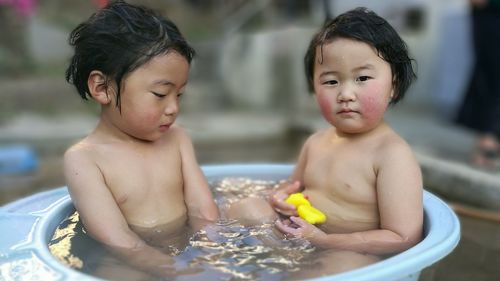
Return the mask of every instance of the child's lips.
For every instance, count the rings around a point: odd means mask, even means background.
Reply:
[[[172,124],[163,124],[165,125],[160,125],[160,129],[163,130],[168,130]]]
[[[344,114],[353,113],[357,113],[357,111],[347,108],[343,108],[345,109],[340,109],[342,110],[338,111],[338,114]]]

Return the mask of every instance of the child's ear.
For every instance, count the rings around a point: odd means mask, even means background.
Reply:
[[[390,93],[389,99],[390,103],[396,96],[395,94],[395,90],[394,86],[393,86]]]
[[[90,94],[94,100],[95,100],[101,104],[107,104],[111,102],[111,99],[107,91],[106,78],[106,76],[100,71],[94,70],[89,74],[87,83]]]

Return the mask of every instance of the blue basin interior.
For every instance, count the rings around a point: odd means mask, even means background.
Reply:
[[[68,194],[66,187],[60,187],[52,190],[35,194],[8,204],[0,208],[0,227],[3,233],[0,239],[0,267],[4,267],[0,274],[11,274],[7,279],[22,273],[23,278],[31,277],[36,278],[63,280],[101,280],[68,268],[57,261],[50,253],[47,246],[55,230],[62,220],[74,211],[74,207]],[[371,265],[344,273],[317,278],[316,280],[418,280],[420,271],[445,257],[456,247],[460,238],[460,225],[457,217],[447,204],[431,193],[424,191],[424,230],[425,238],[417,245],[401,253]],[[283,164],[231,164],[229,165],[208,165],[202,167],[207,179],[211,181],[227,177],[248,177],[263,180],[278,180],[287,178],[293,169],[293,165]],[[16,269],[18,273],[12,271]]]

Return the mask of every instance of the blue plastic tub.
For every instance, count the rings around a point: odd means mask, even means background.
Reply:
[[[38,158],[35,152],[31,147],[27,145],[17,144],[12,145],[0,146],[0,176],[5,175],[19,174],[31,172],[37,169],[38,165]]]
[[[87,281],[100,279],[73,270],[59,263],[50,253],[47,245],[59,223],[68,215],[75,210],[65,187],[61,187],[53,190],[36,194],[8,204],[0,208],[0,228],[2,232],[0,240],[0,280],[80,280]],[[420,243],[406,251],[371,265],[347,272],[314,279],[319,281],[334,280],[354,280],[358,281],[379,280],[389,281],[394,280],[418,280],[421,270],[439,261],[451,252],[459,242],[460,236],[460,225],[457,217],[447,204],[429,192],[424,192],[424,227],[425,237]],[[204,166],[203,171],[209,180],[230,176],[247,177],[268,180],[286,179],[293,169],[293,165],[259,164],[234,164],[232,165],[220,165]]]

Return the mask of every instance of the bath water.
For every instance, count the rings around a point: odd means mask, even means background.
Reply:
[[[187,246],[182,249],[161,249],[174,256],[177,265],[193,269],[191,273],[184,273],[171,279],[181,280],[286,280],[305,267],[310,269],[318,251],[304,239],[284,239],[276,233],[272,224],[263,224],[250,227],[246,227],[235,221],[226,220],[222,218],[219,222],[191,235]],[[62,222],[56,230],[49,245],[50,252],[63,263],[72,268],[100,278],[116,280],[161,280],[160,278],[152,276],[134,269],[115,258],[101,245],[86,234],[76,211]],[[275,181],[268,181],[245,178],[232,178],[228,177],[216,180],[210,183],[217,204],[221,210],[226,209],[232,202],[251,196],[266,197],[279,183]]]

